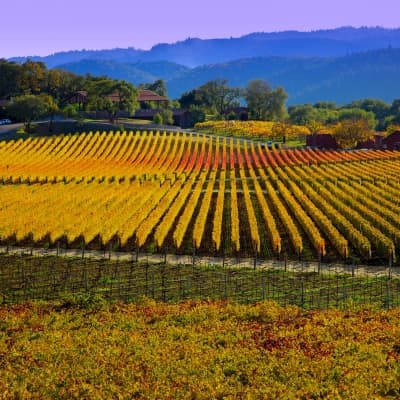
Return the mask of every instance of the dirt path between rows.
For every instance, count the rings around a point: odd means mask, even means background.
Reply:
[[[400,267],[376,266],[333,264],[320,263],[316,262],[292,261],[283,261],[248,258],[229,258],[199,256],[193,257],[188,255],[132,253],[124,252],[71,249],[50,249],[19,247],[9,246],[8,248],[4,246],[0,246],[0,253],[39,256],[57,256],[73,258],[81,258],[97,260],[106,259],[114,261],[118,260],[123,261],[142,261],[152,263],[157,263],[166,262],[171,265],[190,264],[201,266],[208,266],[212,265],[229,268],[278,269],[295,272],[319,272],[333,274],[350,274],[356,276],[388,276],[400,278]]]

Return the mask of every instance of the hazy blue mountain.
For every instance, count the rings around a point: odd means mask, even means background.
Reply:
[[[9,60],[22,63],[28,59],[35,61],[42,61],[50,68],[63,64],[78,62],[82,60],[111,60],[124,63],[128,63],[138,59],[144,51],[131,48],[123,49],[115,48],[117,49],[103,50],[84,50],[60,52],[43,57],[38,56],[22,57],[14,57]]]
[[[77,74],[84,75],[89,73],[95,76],[101,76],[105,75],[115,79],[124,79],[137,85],[141,83],[149,83],[159,79],[169,80],[183,75],[189,70],[187,67],[169,62],[150,62],[144,63],[140,62],[134,63],[125,63],[107,60],[90,60],[86,59],[78,62],[63,64],[57,66],[57,68],[63,69]]]
[[[354,54],[348,56],[336,58],[298,58],[276,57],[243,59],[221,64],[208,65],[195,68],[178,78],[172,79],[167,82],[170,97],[179,97],[182,93],[198,86],[212,79],[221,78],[227,79],[232,86],[245,87],[248,81],[254,79],[265,79],[274,86],[283,86],[289,95],[289,104],[295,104],[322,101],[335,101],[341,104],[346,103],[359,98],[374,97],[389,101],[400,97],[400,49],[386,49]]]
[[[110,61],[86,60],[70,64],[63,64],[62,68],[81,74],[90,73],[97,76],[106,75],[118,79],[124,79],[136,84],[162,79],[166,81],[170,98],[178,98],[184,92],[197,87],[210,80],[219,78],[227,79],[232,86],[245,87],[250,79],[265,79],[274,86],[283,86],[289,94],[289,104],[294,104],[321,101],[335,101],[341,104],[349,102],[355,99],[367,97],[374,97],[389,101],[400,97],[400,49],[384,49],[352,54],[347,56],[326,58],[318,57],[262,57],[241,59],[225,63],[206,65],[191,69],[180,65],[167,62],[155,62],[127,64]]]
[[[286,57],[334,57],[343,56],[351,53],[391,47],[400,47],[400,29],[342,27],[336,29],[307,32],[290,31],[270,33],[253,33],[238,38],[222,39],[209,39],[205,40],[193,38],[171,44],[158,44],[148,51],[138,50],[134,48],[92,51],[86,50],[57,53],[46,57],[31,57],[32,59],[45,62],[50,68],[62,64],[80,61],[84,59],[101,60],[112,60],[117,62],[128,63],[155,61],[169,61],[192,67],[208,64],[221,63],[243,58],[279,56]],[[14,61],[22,62],[27,58],[13,58]]]
[[[159,79],[169,80],[178,77],[182,76],[190,70],[190,68],[180,64],[167,61],[154,61],[152,62],[139,62],[132,64],[136,69],[144,71],[151,74],[155,77]]]
[[[330,100],[342,103],[364,97],[376,97],[389,101],[400,97],[400,29],[342,27],[336,29],[307,32],[292,31],[269,33],[252,33],[239,38],[202,40],[193,38],[171,44],[159,44],[147,51],[131,48],[94,51],[77,51],[58,53],[45,57],[32,57],[46,63],[50,68],[59,67],[80,74],[107,75],[113,78],[127,80],[136,84],[151,82],[157,79],[164,79],[167,83],[170,98],[178,98],[184,92],[194,88],[212,79],[220,78],[227,79],[232,86],[244,87],[252,79],[267,79],[273,86],[282,85],[289,94],[289,104]],[[26,58],[17,58],[16,61],[23,62]]]

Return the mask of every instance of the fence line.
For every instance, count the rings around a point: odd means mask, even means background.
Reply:
[[[213,265],[222,267],[239,268],[274,269],[284,269],[285,271],[300,272],[310,272],[344,274],[349,274],[359,276],[385,276],[400,277],[400,267],[394,267],[389,264],[386,266],[377,266],[357,264],[327,263],[312,261],[275,260],[258,258],[220,257],[171,254],[132,252],[121,252],[105,249],[103,251],[84,249],[65,249],[60,247],[52,248],[42,248],[11,246],[0,246],[0,253],[36,256],[55,256],[71,258],[93,259],[98,260],[141,261],[152,263],[157,263],[161,262],[173,265],[190,264],[201,266]]]
[[[274,300],[284,305],[293,304],[306,308],[317,309],[341,305],[349,301],[360,303],[375,303],[387,308],[400,305],[400,279],[390,274],[383,275],[340,274],[333,270],[323,273],[314,272],[285,268],[239,268],[225,264],[224,268],[215,265],[177,264],[165,264],[161,259],[156,265],[146,261],[126,260],[117,259],[111,262],[106,258],[101,259],[87,258],[77,260],[65,257],[22,257],[18,255],[0,256],[0,301],[4,303],[17,303],[37,299],[50,300],[61,299],[67,294],[79,294],[100,295],[109,301],[136,301],[144,296],[160,301],[169,302],[176,302],[187,299],[229,299],[243,303],[248,303],[266,300]]]

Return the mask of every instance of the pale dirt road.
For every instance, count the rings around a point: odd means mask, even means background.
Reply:
[[[104,251],[73,249],[60,249],[58,253],[56,248],[52,249],[47,249],[20,247],[9,246],[8,250],[5,246],[0,246],[0,253],[5,253],[23,255],[44,256],[57,256],[74,258],[97,259],[102,259],[126,261],[143,261],[151,263],[162,263],[166,261],[170,265],[192,264],[200,266],[217,266],[229,268],[274,269],[278,269],[296,272],[317,272],[333,274],[350,274],[356,276],[389,276],[400,278],[400,267],[395,267],[389,269],[388,266],[372,266],[358,265],[330,264],[314,262],[285,261],[268,260],[249,258],[229,258],[196,256],[193,261],[193,257],[188,255],[161,254],[131,253],[126,252]]]

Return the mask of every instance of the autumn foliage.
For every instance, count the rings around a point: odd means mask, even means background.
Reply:
[[[251,137],[255,138],[256,137],[271,140],[273,139],[281,141],[283,140],[301,137],[310,134],[310,131],[307,127],[285,123],[278,123],[271,121],[223,121],[210,121],[198,123],[195,125],[196,130],[224,134],[230,136]]]
[[[329,255],[332,260],[342,260],[352,256],[396,261],[400,242],[399,151],[326,151],[315,149],[281,149],[267,143],[189,133],[158,132],[104,132],[0,142],[0,240],[2,244],[53,245],[60,242],[69,246],[95,245],[99,248],[115,244],[126,250],[147,249],[163,251],[178,251],[186,255],[196,251],[207,254],[279,257],[284,253],[297,258],[305,253],[313,260]]]
[[[254,305],[239,305],[226,302],[187,302],[176,305],[157,304],[145,298],[140,305],[118,305],[101,310],[69,308],[64,304],[27,304],[0,308],[0,391],[2,398],[73,399],[135,398],[140,399],[278,399],[345,398],[358,399],[399,398],[400,362],[400,309],[376,311],[372,308],[339,310],[315,311],[309,312],[293,307],[282,308],[273,303],[261,303]]]

